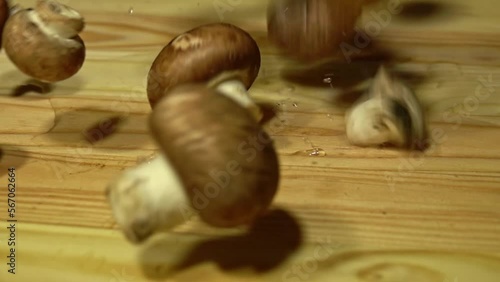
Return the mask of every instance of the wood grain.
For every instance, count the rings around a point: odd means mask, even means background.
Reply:
[[[373,44],[360,50],[352,62],[325,62],[304,66],[285,58],[266,39],[265,8],[267,1],[96,1],[62,1],[83,12],[87,26],[82,35],[87,47],[87,56],[84,66],[76,76],[54,85],[51,92],[12,96],[13,91],[28,80],[8,60],[4,53],[0,54],[0,144],[2,152],[0,166],[1,184],[6,187],[7,167],[15,167],[17,174],[17,263],[17,275],[10,275],[4,262],[7,253],[6,188],[0,208],[1,231],[0,246],[2,261],[0,281],[131,281],[333,281],[346,282],[369,281],[484,282],[497,281],[500,276],[500,130],[500,4],[493,0],[442,0],[434,2],[402,1],[405,5],[373,39]],[[250,92],[257,101],[274,106],[279,112],[267,126],[279,153],[283,176],[275,203],[276,210],[249,233],[238,229],[219,230],[207,227],[196,219],[170,233],[155,238],[143,246],[131,246],[116,228],[104,195],[104,186],[123,170],[155,154],[157,150],[145,124],[150,109],[145,92],[147,71],[158,52],[173,36],[198,25],[221,20],[236,24],[250,32],[258,42],[262,53],[262,69]],[[423,155],[389,148],[358,148],[348,144],[344,131],[344,111],[369,80],[382,58],[389,60],[392,70],[413,88],[426,109],[433,144]],[[373,20],[373,13],[386,9],[387,1],[366,5],[359,27],[367,27]],[[225,3],[238,3],[220,15],[214,7]],[[28,6],[34,1],[17,1]],[[325,83],[324,78],[331,76],[331,83]]]

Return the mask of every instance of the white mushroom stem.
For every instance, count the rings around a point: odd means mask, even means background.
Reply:
[[[244,84],[238,79],[232,79],[221,82],[214,87],[220,93],[236,102],[243,107],[249,110],[252,115],[253,115],[258,122],[263,118],[263,113],[261,109],[253,100],[250,96]]]
[[[126,170],[112,183],[107,188],[108,197],[115,219],[129,240],[133,242],[141,242],[157,231],[163,231],[171,229],[187,221],[196,212],[192,208],[188,197],[177,174],[169,160],[161,153],[152,160]]]
[[[375,98],[370,98],[372,99],[364,100],[356,105],[346,113],[346,134],[348,139],[353,145],[366,147],[369,146],[376,146],[389,143],[399,146],[403,146],[405,143],[405,137],[402,131],[397,125],[397,120],[390,112],[390,100]]]
[[[11,16],[20,11],[23,10],[23,6],[22,8],[19,4],[16,4],[12,6],[8,5],[10,6],[9,13],[10,17]]]

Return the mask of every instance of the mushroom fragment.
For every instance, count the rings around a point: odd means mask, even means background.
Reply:
[[[82,67],[85,57],[85,44],[78,34],[84,29],[84,21],[81,15],[75,10],[56,1],[46,0],[38,0],[34,9],[30,8],[25,9],[19,8],[10,16],[5,25],[2,39],[6,54],[19,70],[31,77],[40,81],[48,83],[64,80],[76,74]]]
[[[239,27],[225,23],[215,23],[200,26],[180,34],[170,41],[160,52],[154,61],[149,72],[148,79],[147,92],[150,105],[154,108],[158,101],[168,93],[171,88],[186,83],[203,83],[223,94],[234,99],[244,107],[250,110],[257,119],[262,118],[262,112],[250,97],[247,92],[257,77],[260,67],[261,60],[259,47],[251,35]]]
[[[267,14],[267,22],[268,36],[271,41],[290,55],[303,60],[316,60],[335,56],[341,49],[339,48],[342,42],[350,42],[355,34],[355,25],[362,11],[363,0],[274,0],[269,2]]]
[[[399,147],[405,147],[411,149],[423,149],[425,143],[426,131],[422,108],[414,93],[401,81],[389,75],[389,74],[383,65],[378,71],[369,90],[346,112],[346,132],[348,140],[354,145],[361,146],[376,146],[390,144]]]
[[[189,219],[189,215],[196,214],[207,224],[216,227],[233,227],[252,224],[255,219],[267,211],[276,193],[279,180],[279,168],[278,159],[271,139],[249,112],[235,101],[202,84],[187,84],[174,88],[156,104],[151,114],[149,122],[153,137],[159,145],[161,154],[152,161],[127,170],[107,187],[108,197],[117,222],[131,242],[140,243],[158,231],[170,229]]]

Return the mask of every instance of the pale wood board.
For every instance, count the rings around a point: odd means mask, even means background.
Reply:
[[[281,55],[266,39],[266,1],[197,1],[63,0],[83,13],[87,25],[82,35],[87,47],[87,58],[81,71],[74,77],[56,84],[49,94],[30,93],[19,97],[11,96],[13,89],[27,80],[1,52],[0,61],[0,145],[3,152],[0,169],[2,187],[7,187],[7,167],[15,167],[17,176],[17,275],[7,274],[7,191],[2,188],[0,254],[0,281],[88,281],[101,282],[178,281],[323,281],[356,282],[360,281],[491,282],[500,280],[500,38],[500,3],[495,0],[446,0],[431,2],[403,1],[414,8],[393,16],[374,38],[378,48],[362,50],[367,59],[343,64],[326,64],[288,79],[282,74],[300,69],[297,64]],[[154,154],[157,147],[149,135],[146,122],[150,108],[145,94],[146,76],[152,62],[163,46],[174,36],[198,25],[221,20],[235,24],[249,31],[258,42],[262,53],[262,69],[250,92],[258,101],[278,105],[282,111],[268,128],[279,153],[282,171],[280,189],[275,201],[276,212],[252,235],[245,235],[243,230],[223,230],[210,228],[195,220],[168,234],[154,238],[141,247],[129,244],[116,227],[104,194],[105,185],[123,170]],[[430,129],[436,142],[426,153],[418,154],[387,148],[362,148],[351,146],[345,136],[343,113],[349,105],[349,99],[341,98],[342,86],[367,80],[377,61],[369,56],[381,50],[391,54],[394,63],[390,68],[410,84],[426,108]],[[90,145],[83,134],[98,123],[123,115],[125,119],[113,134],[99,142]],[[366,6],[358,26],[363,27],[373,21],[371,12],[385,9],[385,2]],[[233,7],[220,17],[213,5],[233,2]],[[327,155],[310,157],[312,147],[321,148]],[[333,72],[332,85],[322,82],[326,75]],[[18,1],[29,7],[35,1]]]

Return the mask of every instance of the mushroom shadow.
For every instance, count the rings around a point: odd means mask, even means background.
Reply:
[[[284,70],[281,75],[285,80],[302,85],[311,87],[330,88],[334,89],[338,91],[338,95],[334,96],[333,103],[341,107],[346,108],[350,106],[358,100],[364,93],[366,87],[363,83],[373,78],[382,65],[390,65],[394,62],[390,54],[384,51],[378,51],[366,56],[355,58],[349,62],[343,60],[333,59],[308,67]],[[429,78],[425,75],[404,71],[398,71],[391,74],[400,79],[413,88],[424,82]]]
[[[261,109],[263,113],[263,116],[261,121],[260,122],[261,125],[264,125],[268,123],[277,115],[275,106],[273,104],[269,103],[257,103],[258,105]]]
[[[53,84],[45,83],[29,79],[31,80],[27,80],[24,84],[19,85],[15,88],[11,92],[10,96],[17,97],[25,95],[29,93],[46,94],[48,94],[53,91],[54,87],[54,85]]]
[[[262,273],[267,272],[277,267],[296,251],[301,244],[303,239],[302,232],[299,223],[291,214],[284,210],[279,209],[271,211],[268,215],[258,219],[247,233],[241,235],[237,235],[226,237],[222,237],[201,242],[192,248],[180,261],[169,268],[169,271],[157,271],[163,266],[146,264],[147,258],[163,253],[166,258],[171,254],[170,244],[151,246],[142,251],[143,271],[148,278],[157,279],[163,279],[173,274],[207,262],[214,262],[221,270],[228,271],[251,267],[256,273]]]
[[[30,153],[22,150],[16,146],[9,145],[5,145],[0,148],[0,177],[3,177],[8,174],[8,168],[13,167],[17,170],[25,164],[29,158]]]
[[[281,73],[283,79],[292,83],[310,87],[335,88],[351,88],[369,78],[373,77],[380,66],[389,62],[393,59],[393,55],[387,51],[377,46],[372,42],[369,46],[359,49],[360,53],[349,57],[345,57],[336,56],[322,61],[309,64],[294,61],[285,66]],[[356,46],[353,42],[352,46]]]
[[[89,143],[93,144],[97,142],[101,141],[111,136],[126,119],[126,117],[117,115],[118,116],[112,116],[101,120],[83,131],[83,136]]]
[[[19,97],[31,94],[42,95],[70,95],[81,89],[85,83],[82,77],[77,74],[74,76],[63,81],[52,83],[45,83],[29,78],[18,70],[11,70],[0,74],[0,80],[8,82],[7,87],[9,87],[9,91],[4,95],[15,97]]]
[[[121,130],[125,129],[127,123],[127,130],[132,132],[131,134],[144,136],[148,138],[146,123],[146,115],[131,113],[127,115],[113,112],[109,112],[90,108],[80,108],[60,113],[56,111],[56,117],[53,126],[48,132],[43,134],[55,142],[67,144],[76,143],[80,144],[84,141],[90,145],[96,145],[110,138],[119,133],[124,134]]]
[[[342,87],[339,95],[336,97],[334,102],[339,105],[349,106],[353,104],[358,98],[364,94],[368,87],[360,87],[356,88]],[[414,88],[423,83],[429,78],[428,76],[411,72],[403,71],[391,71],[391,75],[407,84],[410,88]],[[364,79],[372,79],[374,76],[380,65],[375,65],[371,65],[378,68],[370,68],[370,76],[368,76]]]
[[[452,11],[452,6],[434,1],[422,1],[418,2],[412,1],[413,2],[403,3],[401,12],[397,16],[398,18],[408,20],[413,20],[434,19],[441,18],[446,16],[450,16]]]

